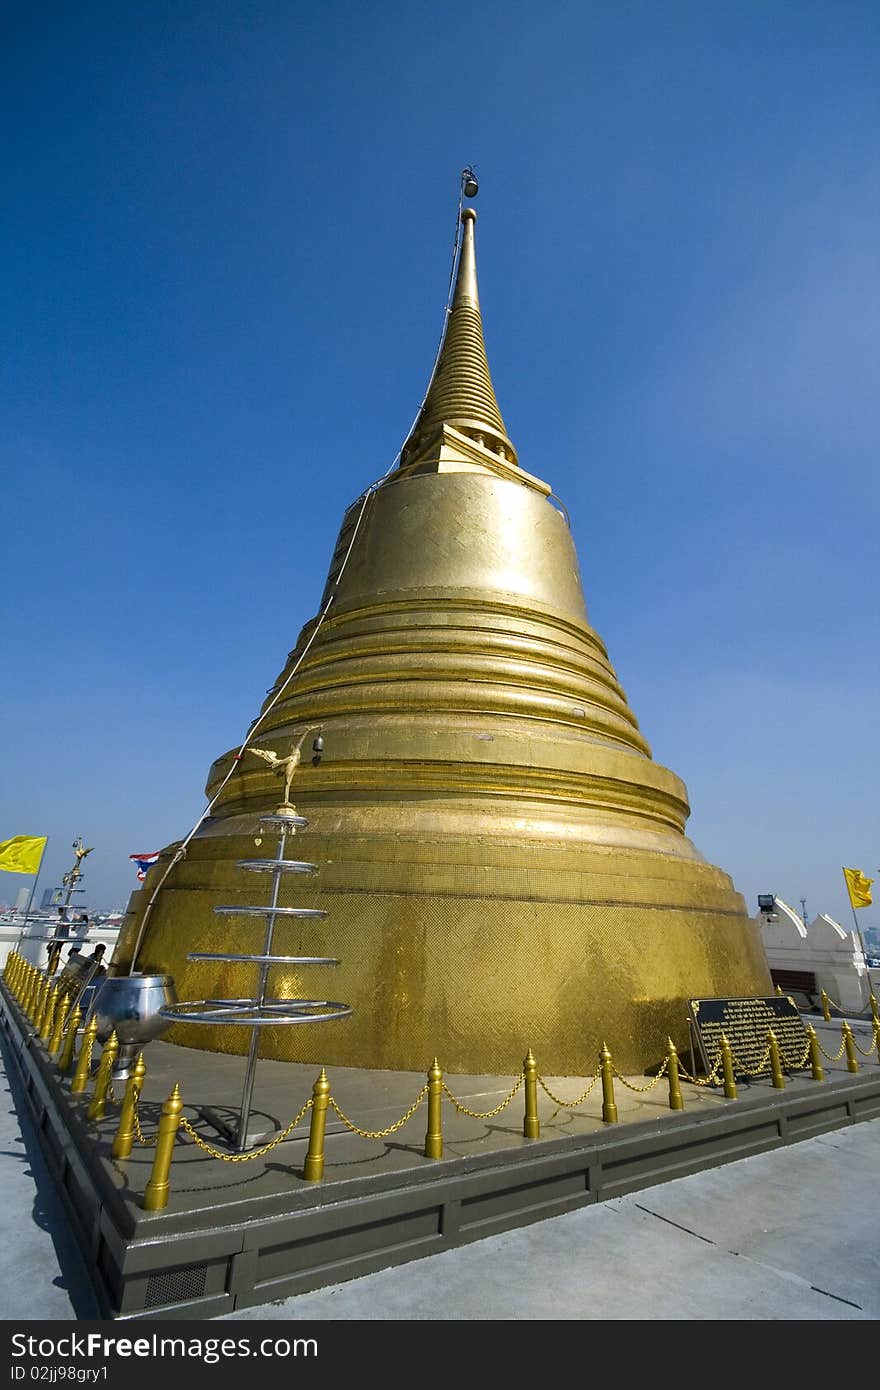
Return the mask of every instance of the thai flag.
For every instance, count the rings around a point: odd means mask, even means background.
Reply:
[[[137,877],[138,881],[142,881],[146,879],[147,870],[157,862],[159,858],[159,852],[153,853],[133,854],[128,857],[137,865]]]

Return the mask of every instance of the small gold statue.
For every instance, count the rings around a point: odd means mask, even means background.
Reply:
[[[85,848],[81,835],[73,843],[72,847],[75,854],[75,863],[72,869],[63,875],[62,882],[63,887],[74,885],[82,875],[81,865],[84,858],[93,851],[94,847]]]
[[[280,758],[273,750],[251,747],[246,750],[267,762],[275,773],[284,777],[284,800],[277,810],[278,814],[295,814],[295,808],[290,800],[290,792],[294,774],[301,761],[302,746],[309,734],[319,731],[321,726],[311,726],[304,731],[292,746],[290,754],[285,758]]]

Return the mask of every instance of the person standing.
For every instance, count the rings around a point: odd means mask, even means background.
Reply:
[[[58,918],[51,937],[47,945],[48,958],[46,970],[51,977],[57,969],[62,947],[62,942],[71,936],[71,925],[68,915],[67,905],[58,907]]]

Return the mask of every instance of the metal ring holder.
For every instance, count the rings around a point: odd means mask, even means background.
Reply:
[[[168,1022],[227,1026],[250,1027],[252,1031],[247,1059],[236,1145],[238,1153],[246,1150],[261,1028],[328,1021],[345,1017],[352,1013],[351,1006],[335,1001],[299,998],[277,999],[266,996],[270,969],[276,965],[305,965],[336,966],[340,961],[328,957],[279,955],[273,953],[273,938],[277,918],[323,919],[327,914],[325,910],[278,906],[281,878],[287,874],[314,874],[317,865],[286,858],[287,837],[308,825],[307,820],[282,805],[275,813],[259,817],[261,826],[277,826],[279,839],[275,859],[239,860],[238,868],[273,875],[269,906],[216,906],[213,911],[218,915],[266,918],[266,931],[262,953],[191,952],[187,958],[191,961],[219,961],[260,966],[255,998],[186,1000],[159,1011]]]

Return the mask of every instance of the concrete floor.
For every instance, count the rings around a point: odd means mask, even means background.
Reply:
[[[872,1320],[880,1316],[880,1119],[665,1184],[354,1281],[230,1315],[228,1320]],[[18,1084],[3,1071],[0,1081],[0,1315],[6,1321],[41,1319],[67,1321],[98,1317],[88,1277],[19,1095]]]

